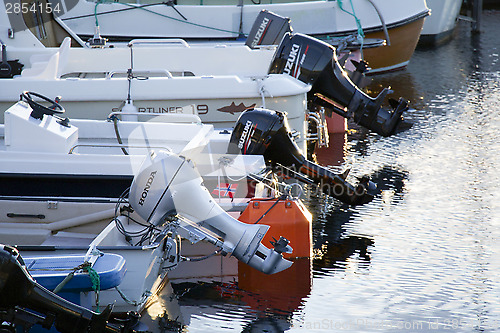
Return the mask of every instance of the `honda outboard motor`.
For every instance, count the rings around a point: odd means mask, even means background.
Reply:
[[[249,47],[253,49],[257,48],[260,45],[278,45],[286,33],[291,33],[292,29],[290,25],[290,19],[289,19],[263,9],[258,15],[250,31],[245,43]]]
[[[135,176],[131,186],[129,197],[129,204],[140,216],[150,223],[157,225],[162,224],[172,216],[177,215],[194,223],[200,228],[193,229],[193,225],[179,225],[175,231],[189,240],[191,234],[196,234],[222,249],[223,254],[230,253],[241,261],[267,274],[277,273],[291,266],[293,262],[283,259],[281,246],[270,249],[264,246],[261,241],[268,230],[270,226],[258,224],[251,225],[240,222],[229,215],[217,204],[203,184],[203,180],[190,161],[167,151],[157,151],[146,157],[139,173]],[[292,251],[289,245],[286,251]],[[183,230],[189,235],[182,234]]]
[[[230,141],[228,152],[232,154],[241,153],[247,155],[263,155],[265,160],[274,167],[284,166],[291,172],[290,176],[301,180],[319,185],[323,192],[345,203],[353,205],[363,204],[372,200],[376,186],[365,176],[355,188],[345,181],[347,174],[338,175],[329,170],[306,159],[303,155],[293,139],[287,122],[286,113],[267,109],[255,108],[243,112],[236,123]]]
[[[408,102],[402,98],[397,101],[393,99],[389,99],[391,110],[384,109],[381,105],[387,94],[391,92],[387,87],[375,98],[370,97],[360,90],[349,78],[338,62],[334,47],[315,38],[300,34],[286,34],[275,54],[269,70],[271,74],[277,74],[286,73],[312,86],[309,96],[310,101],[325,107],[333,109],[333,111],[346,118],[351,118],[358,124],[384,136],[389,136],[399,131],[398,127],[403,128],[409,125],[401,126],[403,121],[402,113],[408,109]]]
[[[109,323],[112,306],[110,305],[100,314],[70,302],[49,291],[35,282],[27,270],[19,253],[15,248],[0,244],[0,323],[9,323],[13,325],[21,325],[28,329],[34,324],[41,324],[45,329],[50,329],[52,325],[60,332],[82,332],[134,332],[126,326]]]

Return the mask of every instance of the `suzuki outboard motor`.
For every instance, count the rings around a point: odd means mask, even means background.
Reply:
[[[375,98],[370,97],[360,90],[349,78],[338,62],[336,52],[334,47],[315,38],[300,34],[288,34],[284,37],[275,54],[269,70],[270,74],[280,74],[285,73],[313,86],[308,96],[311,102],[331,109],[345,118],[351,118],[358,124],[384,136],[389,136],[399,131],[405,127],[409,127],[408,123],[402,127],[403,118],[401,114],[408,109],[408,102],[402,98],[397,101],[393,99],[389,99],[391,110],[384,109],[381,105],[387,94],[391,92],[387,87]]]
[[[292,262],[284,259],[281,253],[283,246],[277,246],[273,249],[266,248],[261,242],[270,226],[259,224],[245,224],[235,219],[228,214],[217,204],[203,184],[203,180],[190,161],[182,157],[166,151],[157,151],[146,157],[139,173],[135,176],[131,186],[129,197],[129,204],[138,214],[148,222],[157,225],[162,224],[172,216],[177,215],[182,218],[179,223],[186,219],[197,225],[179,225],[175,231],[189,240],[191,235],[196,234],[199,239],[201,237],[221,248],[224,255],[230,253],[241,261],[267,274],[277,273],[291,266]],[[287,251],[291,251],[291,247],[287,246]],[[186,237],[183,232],[188,234]]]
[[[289,19],[263,9],[258,15],[250,31],[245,43],[250,48],[254,49],[261,45],[278,45],[286,33],[291,33],[292,29],[290,25],[290,19]]]
[[[292,138],[285,112],[256,108],[243,111],[236,123],[230,141],[228,152],[233,154],[240,153],[247,155],[263,155],[267,163],[274,167],[284,166],[293,173],[288,176],[319,185],[324,193],[334,197],[345,203],[353,205],[363,204],[371,201],[374,196],[373,192],[376,187],[367,177],[363,177],[359,184],[355,187],[346,182],[347,174],[336,174],[329,170],[306,159]]]
[[[34,324],[39,324],[46,329],[50,329],[52,325],[60,332],[82,332],[133,332],[125,326],[108,323],[112,307],[111,304],[100,314],[70,302],[49,291],[35,282],[27,270],[19,252],[14,248],[0,244],[0,323],[8,323],[21,325],[28,329]]]

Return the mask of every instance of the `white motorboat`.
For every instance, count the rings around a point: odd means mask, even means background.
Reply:
[[[69,106],[69,115],[75,118],[101,118],[110,111],[124,111],[131,108],[144,113],[185,113],[198,115],[206,122],[213,123],[218,127],[230,127],[241,112],[250,107],[265,105],[269,108],[286,111],[293,131],[297,133],[296,139],[302,151],[307,152],[306,142],[310,140],[323,143],[328,141],[323,108],[347,118],[354,118],[356,122],[383,135],[390,135],[396,132],[402,114],[407,108],[407,101],[393,102],[387,112],[381,105],[388,91],[373,99],[360,91],[346,76],[336,60],[330,69],[328,64],[335,55],[334,48],[319,41],[309,39],[304,36],[294,35],[273,52],[272,73],[267,75],[261,62],[255,61],[271,55],[264,50],[256,51],[245,46],[224,48],[212,47],[140,47],[95,49],[70,47],[68,38],[59,49],[40,48],[39,61],[33,60],[32,65],[13,77],[1,79],[0,84],[3,88],[0,97],[4,105],[14,102],[16,96],[26,89],[39,89],[47,94],[63,93],[65,105]],[[226,75],[229,67],[236,71],[234,65],[225,67],[205,61],[201,66],[198,60],[208,54],[210,59],[227,58],[227,52],[233,55],[238,54],[240,60],[248,59],[247,74],[254,73],[257,77]],[[301,64],[293,64],[293,73],[286,63],[294,43],[302,43],[305,50],[312,50]],[[223,75],[211,76],[204,75],[175,77],[167,70],[136,69],[141,66],[145,68],[159,68],[166,59],[180,73],[193,72],[208,73],[212,71]],[[26,59],[31,49],[11,47],[8,55],[14,59]],[[306,102],[311,110],[306,113],[309,120],[316,120],[314,130],[307,133],[305,114]],[[120,71],[109,71],[110,66],[121,67]],[[166,87],[171,87],[172,93],[162,93]],[[21,36],[34,37],[27,32]],[[257,58],[255,52],[263,52]],[[181,105],[192,105],[188,109]],[[292,73],[297,80],[286,73]]]
[[[60,19],[78,35],[87,38],[93,36],[97,23],[103,36],[117,40],[128,40],[136,38],[180,38],[202,40],[240,40],[248,35],[257,16],[264,9],[290,19],[295,31],[324,39],[330,39],[350,35],[358,35],[363,45],[363,37],[370,38],[387,39],[387,46],[365,50],[365,58],[370,64],[373,73],[405,68],[413,53],[425,18],[429,13],[424,0],[383,0],[353,0],[349,3],[345,1],[275,1],[254,3],[249,1],[231,4],[224,1],[208,1],[182,0],[165,2],[145,1],[134,2],[126,1],[104,2],[85,0],[77,3],[58,15]]]
[[[419,41],[419,45],[437,45],[444,42],[452,37],[453,32],[455,29],[458,17],[463,1],[461,0],[426,0],[427,5],[431,11],[431,15],[425,20]]]

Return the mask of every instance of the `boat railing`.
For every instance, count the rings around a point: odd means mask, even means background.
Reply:
[[[190,48],[189,44],[183,39],[177,38],[170,38],[168,39],[135,39],[129,42],[128,46],[130,47],[137,46],[148,46],[152,45],[173,46],[182,46],[186,48]]]
[[[38,251],[42,252],[65,251],[80,251],[87,250],[89,246],[83,246],[45,245],[16,245],[16,248],[20,251]],[[106,251],[110,252],[113,251],[141,250],[150,250],[158,248],[161,243],[157,242],[150,245],[132,245],[128,246],[124,245],[111,246],[113,245],[105,246],[98,246],[97,250],[105,252]]]
[[[143,77],[153,76],[157,76],[161,75],[162,77],[173,78],[173,76],[170,71],[169,71],[165,69],[149,69],[147,70],[132,70],[132,75],[134,75],[134,77],[138,77],[145,76]],[[107,73],[105,79],[110,79],[117,75],[120,75],[126,78],[129,74],[128,70],[115,70]]]

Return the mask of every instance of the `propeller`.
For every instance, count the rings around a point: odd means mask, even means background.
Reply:
[[[270,241],[271,245],[273,246],[275,251],[279,253],[292,253],[292,248],[289,244],[289,240],[288,240],[282,236],[280,236],[279,240],[275,240],[277,239],[274,237],[272,237],[274,241]]]

